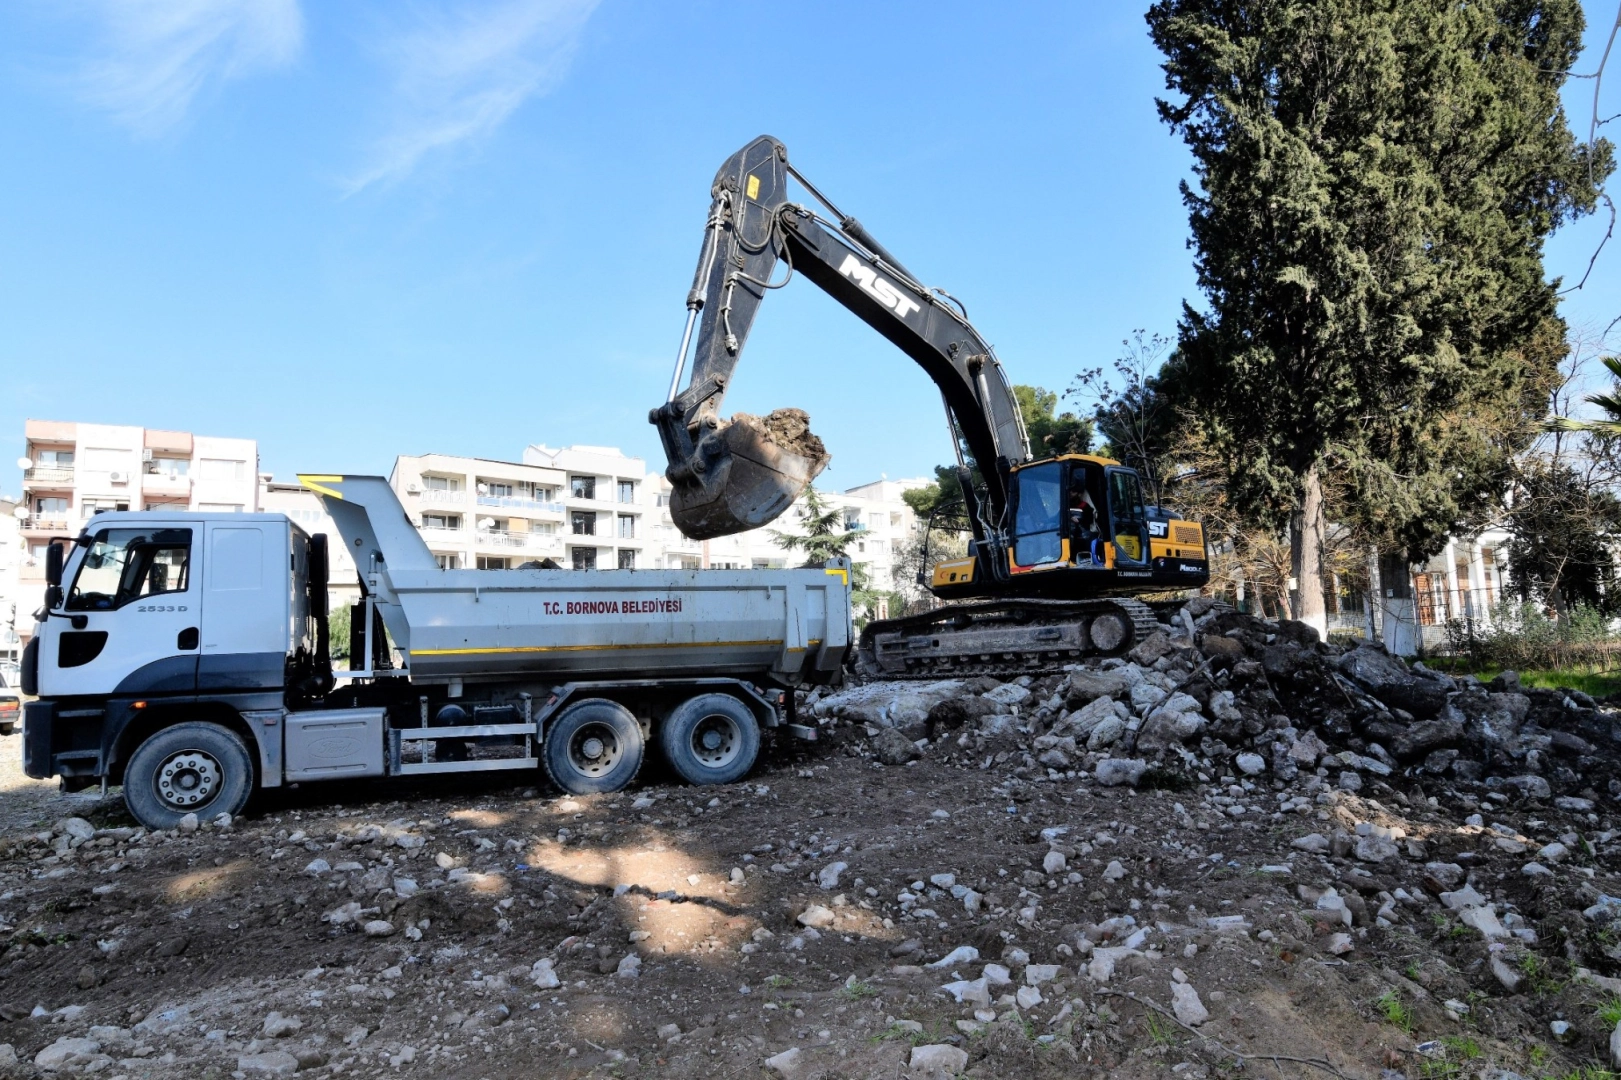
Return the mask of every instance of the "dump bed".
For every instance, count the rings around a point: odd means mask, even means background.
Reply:
[[[658,678],[731,675],[791,686],[839,682],[852,637],[848,563],[841,560],[824,567],[776,570],[440,570],[388,483],[380,477],[322,476],[300,478],[324,501],[414,681],[431,682],[534,675],[543,679]]]

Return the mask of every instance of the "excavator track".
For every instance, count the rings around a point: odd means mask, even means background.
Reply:
[[[1087,657],[1121,655],[1162,627],[1153,607],[1133,598],[1074,600],[1023,599],[948,606],[926,613],[870,623],[861,634],[855,665],[856,674],[873,681],[932,679],[984,675],[999,677],[1056,672]]]

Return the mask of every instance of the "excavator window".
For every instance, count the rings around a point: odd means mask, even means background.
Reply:
[[[1059,463],[1053,462],[1024,468],[1015,473],[1016,495],[1013,562],[1026,567],[1056,562],[1062,559],[1061,526],[1064,494],[1062,469]]]
[[[1130,469],[1116,468],[1108,471],[1109,486],[1110,517],[1117,553],[1117,561],[1142,564],[1147,560],[1147,516],[1137,475]]]

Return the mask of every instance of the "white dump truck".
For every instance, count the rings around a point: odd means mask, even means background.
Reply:
[[[366,476],[301,477],[323,500],[358,570],[362,596],[350,613],[349,669],[333,670],[327,598],[327,538],[276,514],[119,512],[96,515],[79,535],[47,549],[47,600],[23,662],[24,716],[24,767],[30,777],[60,777],[69,789],[120,783],[131,814],[151,828],[170,828],[191,812],[204,819],[241,810],[254,790],[296,783],[390,776],[543,768],[560,789],[579,794],[620,790],[636,777],[651,739],[679,776],[696,785],[736,781],[753,767],[764,727],[784,726],[802,738],[815,733],[793,721],[793,687],[839,684],[852,638],[848,562],[788,570],[446,570],[439,567],[385,480]]]

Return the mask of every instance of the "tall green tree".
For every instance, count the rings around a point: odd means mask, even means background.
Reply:
[[[777,545],[787,551],[804,553],[806,566],[818,566],[830,559],[845,556],[857,534],[844,528],[843,513],[838,507],[829,505],[814,486],[807,488],[797,511],[803,532],[789,532],[773,529],[767,531]]]
[[[1325,472],[1345,497],[1335,516],[1414,560],[1434,553],[1450,532],[1496,501],[1511,457],[1531,440],[1562,350],[1556,285],[1543,274],[1542,241],[1561,223],[1588,210],[1612,166],[1609,144],[1581,145],[1568,127],[1558,94],[1578,53],[1584,18],[1575,0],[1160,0],[1146,14],[1174,99],[1159,101],[1160,115],[1191,149],[1198,188],[1183,184],[1204,308],[1185,306],[1173,368],[1180,396],[1196,410],[1229,467],[1227,496],[1246,520],[1291,534],[1296,618],[1324,625],[1321,568],[1327,518]]]

